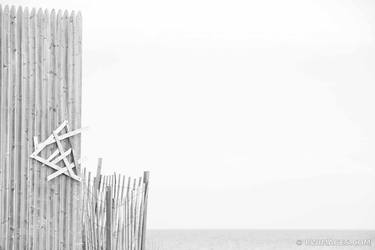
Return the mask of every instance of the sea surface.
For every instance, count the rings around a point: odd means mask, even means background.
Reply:
[[[375,249],[375,231],[349,231],[321,230],[149,230],[147,233],[147,250],[243,250],[297,250],[306,249],[317,250],[321,249],[350,250],[360,250]]]

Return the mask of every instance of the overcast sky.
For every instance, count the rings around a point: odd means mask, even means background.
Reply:
[[[83,83],[83,124],[90,127],[83,140],[85,165],[94,170],[97,157],[104,157],[104,171],[110,173],[114,171],[139,175],[146,169],[151,171],[151,188],[149,196],[149,228],[300,228],[375,229],[375,41],[375,1],[323,0],[268,0],[264,1],[232,0],[105,0],[8,0],[1,3],[82,11],[84,32]]]

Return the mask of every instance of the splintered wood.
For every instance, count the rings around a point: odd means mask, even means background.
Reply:
[[[100,167],[98,172],[95,178],[91,174],[84,169],[83,188],[83,231],[83,248],[89,250],[145,250],[145,245],[146,229],[147,203],[149,176],[149,172],[144,172],[144,176],[137,179],[116,174],[109,176],[100,175]]]

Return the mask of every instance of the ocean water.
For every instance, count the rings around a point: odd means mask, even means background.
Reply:
[[[149,230],[147,233],[147,250],[293,250],[310,249],[314,250],[325,249],[360,250],[375,249],[375,231],[363,231],[305,230]]]

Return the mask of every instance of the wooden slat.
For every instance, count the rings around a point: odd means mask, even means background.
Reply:
[[[32,171],[32,167],[28,158],[31,151],[32,139],[32,131],[31,116],[33,107],[32,102],[32,94],[31,90],[33,89],[30,78],[31,78],[30,57],[30,46],[31,42],[30,37],[30,17],[28,8],[26,8],[24,12],[23,19],[23,47],[23,81],[24,81],[23,86],[23,94],[25,95],[24,102],[25,111],[24,116],[25,117],[23,126],[22,130],[24,131],[25,141],[24,149],[25,179],[26,184],[24,190],[25,196],[25,220],[23,226],[25,230],[25,239],[23,247],[27,249],[30,245],[30,232],[31,216],[30,218],[31,210],[31,187]]]
[[[1,167],[2,176],[1,183],[2,181],[1,206],[2,206],[1,213],[1,222],[2,234],[0,239],[1,244],[4,248],[7,244],[8,228],[7,220],[8,222],[8,201],[7,197],[8,193],[8,170],[9,166],[8,157],[8,121],[9,117],[8,106],[9,101],[8,97],[9,81],[9,52],[8,48],[9,40],[9,31],[8,33],[9,25],[9,9],[7,5],[2,12],[1,29],[1,65],[3,65],[1,68],[1,109],[2,116],[0,129],[1,133],[0,161],[2,168]]]
[[[72,20],[72,16],[75,13],[68,13],[67,18],[67,24],[68,28],[67,39],[68,42],[67,47],[67,77],[68,81],[67,84],[68,88],[67,91],[68,95],[67,108],[67,116],[69,121],[74,121],[74,103],[75,101],[73,97],[74,89],[73,66],[74,68],[73,59],[73,46],[74,48],[73,42],[72,27],[73,25]],[[69,228],[70,230],[68,231],[69,237],[68,245],[69,249],[73,249],[73,243],[76,232],[76,227],[75,214],[74,207],[76,203],[72,202],[76,195],[76,189],[73,182],[70,180],[68,180],[70,192],[69,191],[70,200],[68,208],[69,213],[68,222]],[[75,144],[72,144],[73,149],[74,148]]]
[[[43,50],[41,38],[42,36],[42,16],[43,14],[41,9],[38,9],[36,13],[36,19],[35,42],[35,70],[36,78],[35,82],[37,90],[36,97],[36,125],[35,136],[42,138],[42,133],[45,134],[42,130],[43,116],[43,110],[42,108],[44,104],[43,97],[42,64],[42,58]],[[42,215],[43,212],[42,207],[42,200],[43,186],[41,181],[43,172],[42,168],[37,165],[37,173],[35,182],[36,188],[36,203],[35,207],[36,211],[36,220],[34,225],[35,229],[35,249],[43,249],[42,234],[43,236],[42,228],[43,224]]]
[[[44,138],[49,135],[52,128],[52,118],[51,114],[52,106],[52,86],[50,74],[50,61],[51,57],[50,44],[49,11],[44,9],[42,19],[42,35],[41,39],[42,43],[42,79],[42,89],[43,87],[42,98],[43,102],[42,121],[44,120],[42,130],[41,138]],[[43,249],[50,249],[50,244],[51,239],[50,237],[51,233],[50,228],[50,210],[51,196],[50,192],[51,186],[46,180],[47,177],[51,172],[50,168],[44,167],[42,169],[43,173],[42,177],[43,189],[42,193],[43,213],[43,232],[44,234],[42,238]],[[52,151],[51,147],[43,149],[42,154],[44,157],[48,157],[53,151]]]
[[[144,190],[143,197],[143,205],[142,210],[143,210],[142,229],[142,239],[141,250],[145,250],[146,246],[146,241],[145,243],[146,236],[146,232],[147,232],[146,228],[147,220],[147,206],[148,196],[149,182],[149,178],[150,174],[149,171],[145,171],[143,177]]]
[[[63,60],[64,53],[65,48],[63,46],[63,31],[62,12],[60,9],[57,14],[56,27],[57,31],[56,50],[57,50],[56,61],[57,66],[56,73],[57,80],[56,93],[56,97],[57,123],[62,123],[65,119],[63,107],[64,107],[63,90],[63,78],[64,73],[63,68],[64,65]],[[57,228],[58,232],[56,234],[56,249],[62,249],[63,236],[64,232],[64,225],[63,221],[64,215],[64,209],[65,195],[64,191],[65,187],[65,178],[59,178],[58,180],[54,180],[58,183],[58,190],[57,213]]]
[[[0,108],[1,106],[0,113],[0,166],[3,165],[3,156],[4,146],[3,144],[5,140],[5,133],[3,132],[3,128],[5,125],[5,118],[4,114],[5,102],[4,104],[5,98],[3,94],[5,90],[5,83],[2,78],[3,74],[3,67],[0,67]],[[2,33],[3,27],[3,9],[1,5],[0,6],[0,28],[1,26],[0,35],[0,51],[3,52],[2,45],[3,47],[3,31]],[[0,245],[4,236],[3,231],[3,207],[4,206],[0,205]],[[2,202],[3,192],[4,192],[3,177],[4,171],[2,167],[0,167],[0,202]],[[0,65],[3,65],[3,61],[2,54],[0,56]]]
[[[107,186],[106,189],[106,231],[106,241],[105,239],[106,245],[106,250],[112,250],[112,190],[111,186]]]
[[[26,8],[23,13],[21,8],[19,9],[18,16],[19,21],[20,49],[20,66],[21,70],[20,79],[20,98],[21,102],[20,109],[20,139],[21,143],[20,148],[20,186],[19,184],[20,192],[20,201],[19,205],[20,209],[20,219],[19,224],[20,228],[19,247],[25,249],[27,246],[26,242],[28,233],[27,228],[28,197],[27,193],[28,183],[28,173],[29,171],[27,161],[28,163],[28,153],[27,155],[28,143],[27,121],[26,119],[28,111],[28,64],[28,35],[27,37],[28,30],[27,23],[28,15],[28,11]]]
[[[31,120],[29,124],[31,127],[31,137],[37,136],[38,126],[38,114],[39,116],[38,105],[39,100],[38,96],[39,90],[39,85],[37,79],[37,65],[36,63],[38,54],[37,51],[37,40],[36,36],[37,32],[37,18],[36,9],[32,9],[30,17],[30,68],[30,90],[32,99],[31,100],[30,105],[32,105]],[[37,243],[37,230],[38,232],[37,223],[37,190],[38,180],[37,175],[39,170],[37,164],[33,161],[28,160],[30,165],[31,163],[32,169],[32,173],[31,188],[30,192],[31,196],[31,202],[30,227],[30,246],[32,249],[36,249]]]
[[[50,33],[49,31],[50,37],[49,44],[50,56],[49,67],[50,65],[49,75],[51,88],[50,97],[50,130],[54,129],[58,124],[57,105],[58,99],[56,95],[56,91],[58,82],[57,73],[57,50],[56,46],[57,40],[56,13],[53,9],[50,14],[50,21],[49,25]],[[56,241],[57,235],[57,215],[58,213],[57,208],[58,196],[57,192],[58,188],[58,182],[52,182],[54,183],[49,183],[50,187],[50,218],[49,216],[50,224],[50,231],[51,229],[50,238],[50,248],[55,250],[58,244]],[[52,147],[50,152],[56,152],[55,147]],[[52,172],[54,171],[50,170],[47,179],[48,183],[49,182],[48,178]]]
[[[4,114],[3,117],[4,117],[3,122],[1,127],[3,128],[2,133],[3,144],[2,145],[2,166],[5,166],[2,168],[3,176],[3,193],[2,202],[3,206],[2,229],[3,227],[2,245],[4,248],[7,244],[8,230],[8,208],[9,210],[8,201],[8,187],[9,183],[8,174],[9,169],[8,150],[8,127],[9,111],[8,113],[9,101],[8,95],[9,89],[9,48],[8,50],[9,42],[9,9],[7,5],[3,10],[2,33],[2,54],[1,52],[2,59],[2,63],[3,67],[1,67],[2,71],[2,88],[3,86],[2,97],[5,99],[2,103],[3,107],[2,109]]]
[[[15,6],[12,5],[10,13],[10,44],[9,48],[10,58],[10,62],[9,66],[10,72],[10,86],[9,91],[10,103],[10,114],[9,139],[10,137],[9,144],[10,168],[10,173],[9,177],[10,181],[9,198],[9,207],[10,205],[9,213],[9,217],[8,221],[10,228],[8,247],[10,249],[14,248],[14,244],[15,240],[17,227],[16,226],[16,183],[16,175],[18,159],[16,155],[17,151],[16,140],[16,126],[17,122],[16,118],[17,98],[16,94],[17,88],[17,73],[18,75],[17,59],[16,52],[17,54],[16,20],[16,11]]]

